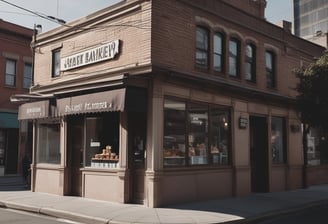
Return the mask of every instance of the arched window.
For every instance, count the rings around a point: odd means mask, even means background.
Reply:
[[[238,77],[241,75],[239,74],[240,68],[240,41],[234,38],[231,38],[229,42],[229,75],[234,77]]]
[[[206,28],[202,27],[197,27],[196,32],[196,53],[195,57],[196,59],[196,64],[205,68],[208,68],[209,64],[209,32]]]
[[[275,63],[275,54],[271,51],[266,51],[265,55],[266,65],[266,72],[267,84],[267,88],[275,88],[276,86],[276,80]]]
[[[246,63],[245,70],[246,68],[245,75],[245,79],[249,81],[256,82],[256,47],[252,44],[247,44],[246,46],[245,57]]]
[[[213,67],[214,71],[218,72],[222,72],[224,69],[224,51],[223,53],[224,45],[224,37],[222,33],[217,32],[217,33],[214,34],[213,41]]]

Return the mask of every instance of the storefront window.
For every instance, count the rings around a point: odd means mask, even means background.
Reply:
[[[102,116],[92,117],[86,117],[85,125],[86,131],[86,145],[84,153],[84,167],[107,168],[118,168],[119,156],[119,113],[112,112],[110,113],[106,113]]]
[[[229,112],[220,108],[211,108],[210,111],[210,139],[211,137],[210,153],[213,165],[214,164],[228,164],[228,155],[229,143],[230,131],[229,120],[230,120],[229,116]]]
[[[201,105],[194,104],[190,104],[188,109],[189,119],[189,131],[188,135],[189,153],[189,162],[191,165],[204,164],[208,164],[208,108]]]
[[[164,166],[178,166],[185,165],[185,159],[186,149],[185,145],[186,139],[186,103],[182,102],[170,100],[165,100],[164,107],[164,137],[163,141],[164,151]]]
[[[230,114],[228,109],[209,106],[210,105],[202,104],[188,103],[179,101],[166,99],[164,105],[164,137],[163,141],[164,149],[164,166],[186,166],[218,164],[229,164],[230,131]],[[186,145],[188,145],[188,153],[186,153]]]
[[[59,123],[51,124],[53,123],[49,124],[40,124],[38,130],[38,141],[37,158],[37,162],[40,163],[59,164],[61,159],[60,150],[60,125]]]
[[[274,163],[284,163],[285,161],[285,122],[284,118],[274,117],[272,117],[271,124],[271,140],[272,154],[272,158]]]

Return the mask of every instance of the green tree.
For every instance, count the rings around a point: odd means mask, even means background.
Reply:
[[[303,126],[303,149],[304,157],[303,184],[305,188],[307,179],[306,175],[307,157],[307,136],[309,132],[311,127],[319,127],[328,130],[328,52],[326,51],[323,55],[314,62],[304,69],[300,69],[296,71],[296,75],[299,80],[297,87],[298,94],[296,100],[297,109],[298,109]]]
[[[297,99],[297,107],[301,115],[301,120],[308,128],[313,127],[317,127],[328,128],[328,52],[325,52],[321,57],[317,59],[315,63],[310,64],[308,68],[296,71],[296,74],[299,79],[299,83],[297,87],[298,94]]]

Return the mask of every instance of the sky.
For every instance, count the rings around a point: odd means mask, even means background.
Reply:
[[[29,12],[30,11],[45,16],[52,16],[69,22],[85,16],[96,11],[114,4],[121,0],[0,0],[0,19],[23,26],[33,29],[35,24],[41,24],[43,28],[41,29],[44,31],[57,27],[57,23],[47,20]],[[282,20],[292,21],[292,0],[267,0],[266,15],[267,20],[275,24]],[[18,7],[11,6],[8,2],[18,6]],[[24,8],[25,10],[18,8],[19,7]]]

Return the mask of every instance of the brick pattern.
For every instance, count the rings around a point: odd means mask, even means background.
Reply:
[[[9,97],[15,94],[28,93],[29,90],[23,88],[24,63],[32,63],[32,53],[30,47],[31,39],[32,41],[33,30],[22,27],[2,20],[0,20],[0,84],[0,89],[1,93],[0,102],[0,110],[5,111],[17,111],[18,105],[10,102]],[[8,87],[5,85],[6,63],[6,59],[12,59],[16,60],[16,86],[12,87]]]

